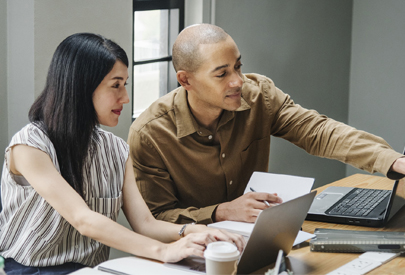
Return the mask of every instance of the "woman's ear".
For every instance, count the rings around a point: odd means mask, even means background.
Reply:
[[[187,90],[189,90],[190,89],[189,76],[187,72],[183,70],[180,70],[176,72],[177,80],[180,84],[182,86]]]

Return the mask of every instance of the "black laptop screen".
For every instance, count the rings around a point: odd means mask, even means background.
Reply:
[[[392,195],[394,197],[391,201],[392,205],[387,209],[390,209],[388,214],[389,216],[388,220],[390,220],[405,204],[405,178],[398,180],[396,185],[393,190]]]

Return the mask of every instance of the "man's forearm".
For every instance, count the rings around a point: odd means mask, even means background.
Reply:
[[[183,224],[193,222],[201,224],[208,224],[214,222],[212,218],[217,205],[213,205],[201,208],[194,207],[182,208],[184,209],[179,208],[171,209],[159,212],[160,213],[153,213],[156,219],[162,220],[174,223]]]

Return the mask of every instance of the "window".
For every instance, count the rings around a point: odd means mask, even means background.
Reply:
[[[132,91],[133,105],[133,120],[137,117],[152,103],[161,96],[174,89],[178,86],[175,72],[172,63],[172,55],[171,57],[172,46],[178,34],[184,27],[184,0],[133,0],[133,7],[134,14],[133,19],[133,87]]]

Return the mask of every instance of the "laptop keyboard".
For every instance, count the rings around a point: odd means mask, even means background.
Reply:
[[[373,210],[377,207],[380,202],[390,195],[391,190],[364,189],[363,189],[359,188],[360,189],[355,189],[327,210],[326,213],[332,215],[336,215],[355,216],[359,217],[366,216]]]

